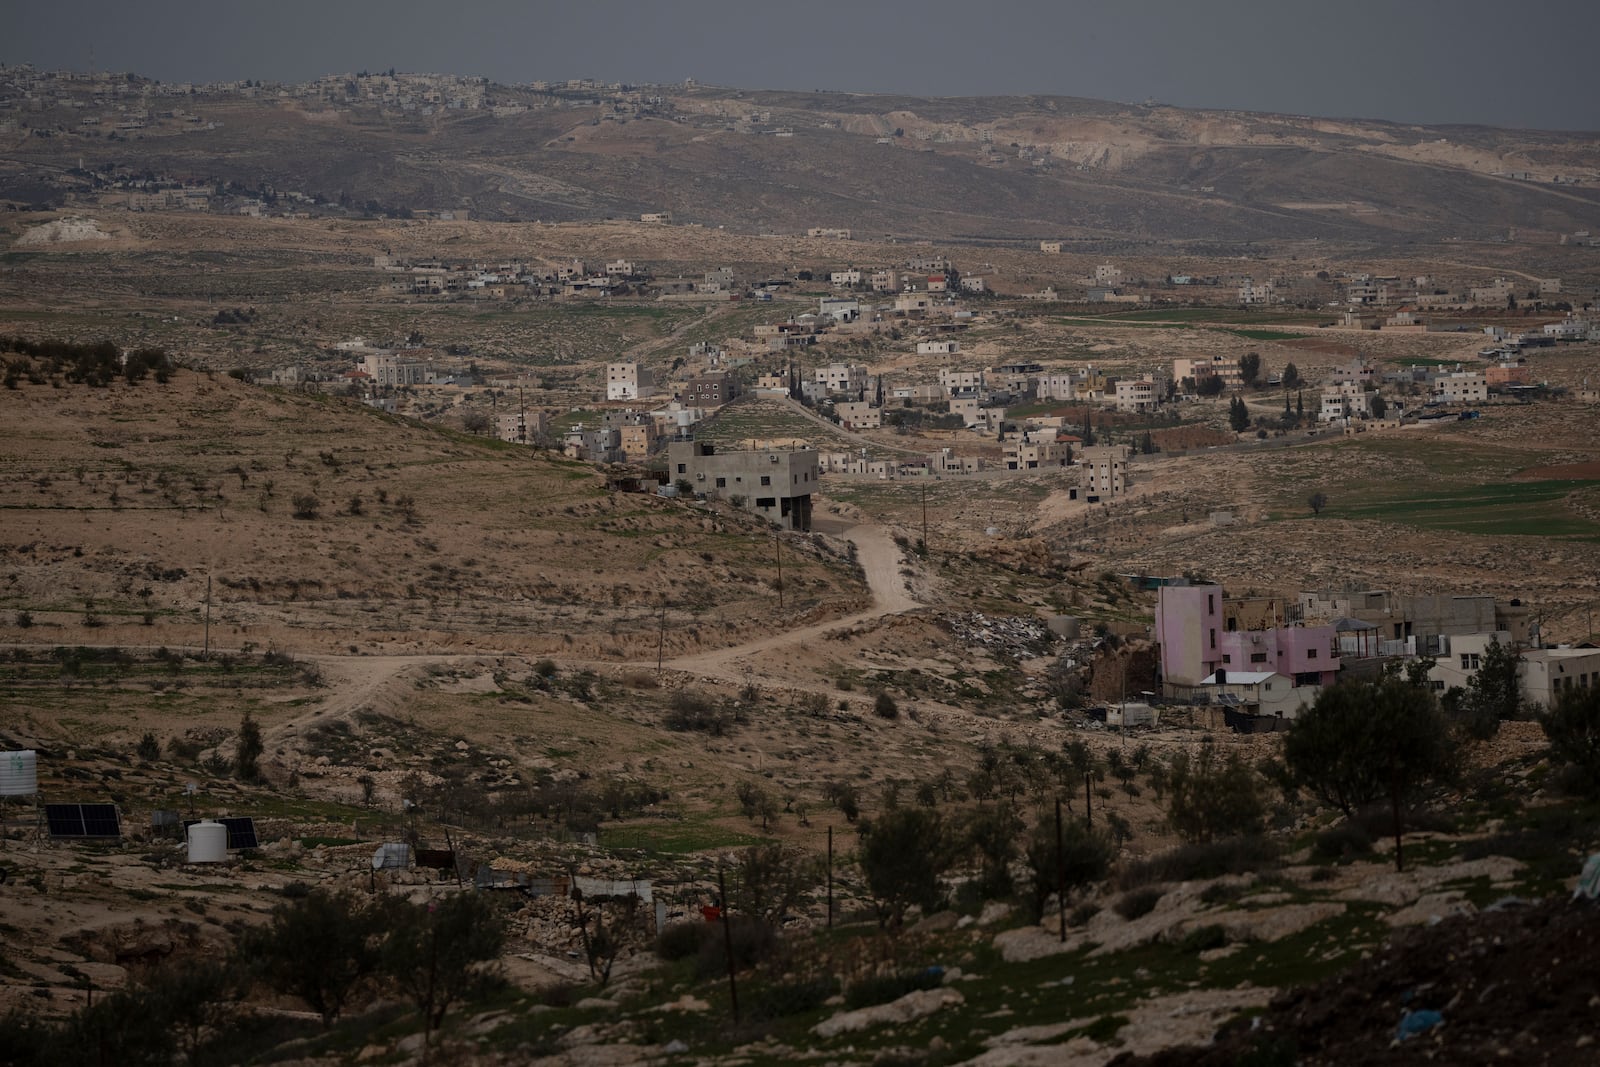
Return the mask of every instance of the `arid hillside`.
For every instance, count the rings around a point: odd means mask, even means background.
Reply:
[[[483,220],[589,220],[670,211],[675,220],[754,233],[828,226],[902,238],[1163,241],[1236,250],[1243,243],[1298,238],[1404,244],[1422,234],[1469,239],[1557,234],[1600,227],[1600,143],[1580,135],[1193,110],[1052,97],[949,99],[662,86],[616,100],[603,93],[568,94],[495,86],[493,109],[404,111],[353,102],[217,92],[191,101],[186,123],[153,122],[126,135],[104,136],[71,108],[46,108],[0,137],[0,197],[35,205],[59,204],[67,189],[92,190],[106,169],[300,192],[354,214],[467,209]]]
[[[204,639],[208,582],[212,641],[221,646],[312,650],[469,651],[499,649],[594,658],[629,658],[715,647],[778,618],[771,533],[744,517],[635,494],[612,494],[595,467],[382,414],[357,404],[244,384],[226,376],[179,370],[170,381],[92,387],[45,376],[0,393],[0,420],[5,426],[0,639],[61,644],[199,645]],[[846,544],[819,536],[785,546],[783,619],[790,626],[847,613],[865,597]]]

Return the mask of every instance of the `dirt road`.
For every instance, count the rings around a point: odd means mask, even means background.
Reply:
[[[874,525],[856,525],[844,529],[843,535],[853,543],[873,597],[870,609],[846,617],[776,634],[740,645],[668,661],[663,665],[667,668],[704,677],[714,677],[738,682],[762,675],[761,662],[779,650],[815,640],[828,633],[888,615],[914,610],[922,606],[908,591],[901,569],[904,564],[904,554],[885,528]]]

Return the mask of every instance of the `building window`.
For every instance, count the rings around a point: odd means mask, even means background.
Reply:
[[[725,477],[717,477],[715,483],[717,488],[727,488],[727,481]]]
[[[1307,650],[1307,659],[1314,659],[1318,658],[1318,649],[1312,648]]]
[[[1264,652],[1251,653],[1250,660],[1253,663],[1265,663],[1267,660],[1267,654]]]
[[[1208,594],[1207,599],[1207,614],[1214,614],[1215,612],[1214,594]]]
[[[1209,630],[1209,640],[1210,648],[1214,650],[1216,647],[1216,631],[1214,628]]]
[[[681,463],[676,465],[677,473],[681,475],[686,473],[686,464]]]
[[[776,499],[771,497],[766,497],[756,499],[756,507],[764,509],[769,509],[776,506]]]
[[[1221,660],[1223,664],[1231,664],[1231,654],[1224,653]]]
[[[771,486],[771,477],[764,475],[760,477],[760,484],[763,486]]]

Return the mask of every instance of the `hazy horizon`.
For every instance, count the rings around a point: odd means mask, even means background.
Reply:
[[[796,9],[754,9],[720,0],[696,0],[577,9],[503,1],[473,4],[444,16],[417,0],[327,5],[291,0],[267,8],[219,9],[196,21],[193,6],[158,0],[137,6],[91,0],[76,5],[28,10],[0,47],[0,61],[42,68],[131,72],[170,83],[256,79],[290,83],[362,69],[477,75],[505,84],[587,77],[609,82],[672,83],[686,79],[753,90],[820,90],[928,96],[1061,95],[1130,102],[1152,99],[1175,106],[1440,125],[1469,124],[1586,132],[1600,131],[1600,79],[1590,53],[1600,27],[1600,6],[1573,0],[1535,0],[1511,11],[1487,0],[1462,0],[1441,13],[1354,0],[1339,6],[1295,0],[1237,5],[1219,14],[1172,0],[1151,0],[1077,12],[1039,0],[992,3],[978,16],[951,0],[930,0],[909,9],[821,0]]]

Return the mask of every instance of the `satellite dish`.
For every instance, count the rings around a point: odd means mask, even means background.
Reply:
[[[198,791],[198,787],[196,783],[191,781],[185,784],[184,789],[185,795],[191,796],[196,795]]]

